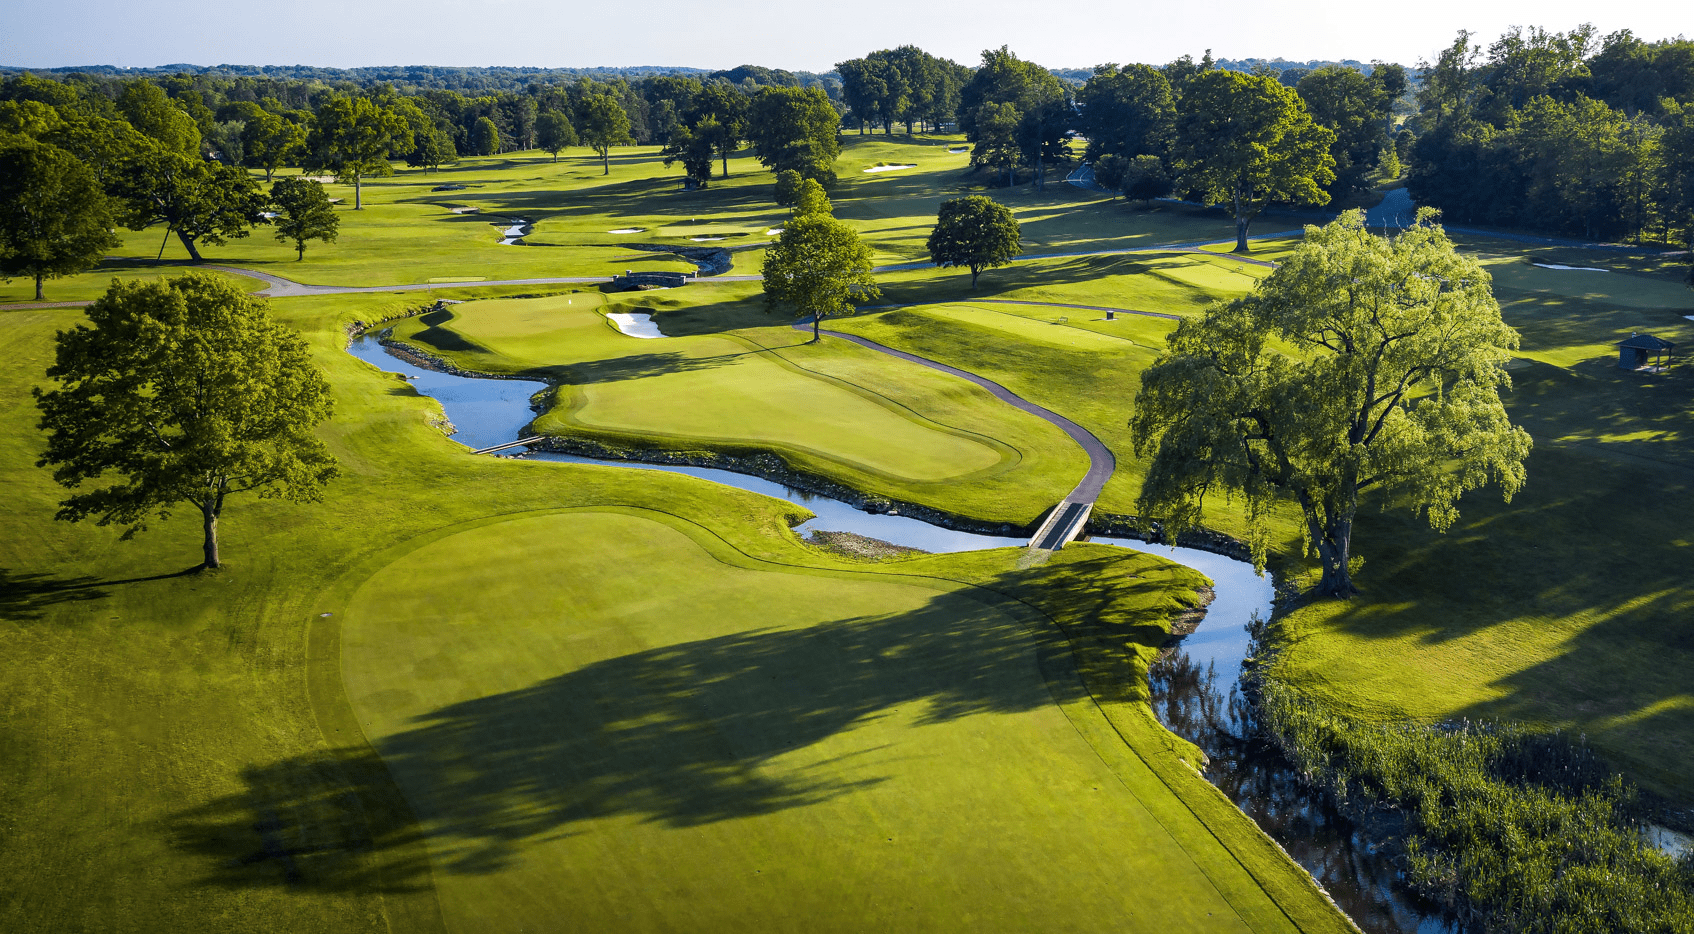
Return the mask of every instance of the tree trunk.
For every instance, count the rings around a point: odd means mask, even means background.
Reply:
[[[1317,588],[1318,593],[1325,596],[1346,598],[1360,593],[1351,581],[1349,565],[1352,519],[1331,521],[1325,531],[1324,537],[1317,542],[1316,546],[1322,565],[1322,576]]]
[[[35,289],[35,301],[39,302],[44,301],[43,281],[44,277],[40,274],[34,275]]]
[[[977,266],[970,266],[972,276],[971,287],[972,291],[976,288],[978,276],[981,268]]]
[[[201,505],[203,516],[204,539],[203,543],[204,561],[202,567],[206,569],[215,569],[221,567],[217,534],[218,515],[215,506],[209,502]]]
[[[821,314],[813,314],[813,335],[811,343],[816,343],[821,340],[820,329]]]
[[[1236,218],[1237,236],[1237,244],[1233,252],[1240,253],[1247,253],[1251,251],[1248,241],[1249,220],[1244,216],[1238,214]]]
[[[722,176],[727,179],[729,176],[727,159],[729,153],[726,149],[721,155],[722,163]]]
[[[362,191],[361,187],[362,177],[362,173],[354,173],[355,193],[355,210],[362,210]]]
[[[603,166],[603,175],[609,175],[609,149],[602,152]]]
[[[202,258],[193,239],[186,235],[186,233],[179,228],[176,232],[180,241],[184,246],[188,253],[192,261],[196,263],[203,262]]]
[[[297,261],[303,261],[304,241],[302,239],[297,241]]]

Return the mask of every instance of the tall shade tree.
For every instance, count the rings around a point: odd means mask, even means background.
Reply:
[[[276,228],[276,239],[285,243],[292,240],[297,248],[297,261],[303,260],[305,241],[315,239],[331,244],[337,239],[339,219],[321,184],[317,180],[302,178],[284,178],[273,184],[270,198],[279,211],[273,222]]]
[[[277,169],[302,156],[306,138],[306,130],[304,126],[261,110],[247,121],[241,133],[246,164],[265,169],[267,183],[271,181]]]
[[[402,116],[367,98],[337,97],[326,100],[318,109],[306,145],[308,170],[333,172],[338,178],[351,178],[355,188],[355,210],[362,210],[362,178],[367,175],[385,176],[394,172],[388,158],[391,150],[409,150],[412,145],[411,127]]]
[[[984,269],[1006,265],[1021,252],[1020,225],[1007,207],[987,197],[973,195],[945,201],[940,205],[937,222],[926,244],[932,260],[938,266],[961,266],[970,268],[972,290],[976,287],[979,274]]]
[[[0,143],[0,276],[33,278],[36,301],[44,301],[43,280],[84,271],[98,263],[105,251],[117,247],[121,241],[111,232],[112,220],[108,201],[90,171],[67,151],[16,136],[10,142]]]
[[[630,133],[630,122],[627,114],[615,97],[608,93],[592,93],[583,97],[576,106],[576,127],[579,140],[603,159],[603,174],[609,175],[609,149],[613,146],[633,143]]]
[[[792,170],[807,178],[816,180],[828,187],[834,183],[833,165],[839,154],[839,116],[823,91],[817,88],[764,87],[753,99],[748,119],[748,138],[759,161],[773,172]]]
[[[1022,124],[1022,116],[1013,104],[989,102],[982,105],[975,118],[976,135],[970,158],[971,165],[996,173],[1004,171],[1007,177],[1007,188],[1015,184],[1017,168],[1024,156],[1019,144],[1019,130]]]
[[[823,186],[814,179],[801,179],[794,193],[791,216],[798,217],[821,215],[833,217],[833,207]]]
[[[536,135],[539,148],[550,153],[556,163],[560,151],[578,142],[575,130],[568,117],[558,110],[548,110],[539,114],[536,121]]]
[[[682,162],[686,178],[698,188],[704,188],[708,186],[716,152],[712,135],[718,128],[716,121],[707,117],[696,128],[680,127],[672,131],[669,141],[661,150],[666,168],[678,161]]]
[[[501,147],[501,141],[499,129],[491,118],[485,116],[477,119],[471,130],[471,147],[473,154],[481,156],[491,156],[497,154]]]
[[[1393,100],[1382,83],[1349,67],[1332,65],[1318,68],[1300,78],[1296,87],[1315,123],[1330,130],[1335,136],[1330,148],[1336,179],[1330,191],[1338,196],[1370,189],[1370,175],[1379,165],[1383,151],[1389,144],[1387,129]]]
[[[1325,227],[1308,227],[1300,248],[1249,294],[1181,323],[1169,339],[1168,351],[1144,372],[1130,425],[1137,454],[1152,457],[1138,505],[1141,515],[1160,517],[1172,534],[1197,525],[1207,495],[1240,496],[1247,505],[1253,557],[1261,567],[1266,559],[1266,517],[1280,503],[1292,498],[1304,519],[1305,541],[1322,563],[1319,594],[1344,597],[1356,592],[1349,570],[1354,520],[1362,494],[1374,489],[1384,505],[1423,514],[1437,531],[1451,527],[1463,492],[1498,482],[1508,500],[1523,486],[1530,436],[1509,422],[1499,392],[1511,384],[1505,368],[1519,336],[1502,321],[1488,275],[1475,260],[1458,254],[1430,211],[1393,241],[1366,232],[1361,211],[1353,210]]]
[[[151,517],[165,518],[180,504],[192,505],[202,514],[203,568],[219,568],[218,524],[227,496],[248,492],[298,502],[316,501],[336,470],[334,459],[312,430],[331,415],[331,392],[299,335],[271,319],[264,304],[225,280],[200,272],[180,277],[142,282],[117,282],[87,309],[88,322],[58,334],[56,360],[46,373],[60,388],[34,391],[48,445],[38,464],[52,469],[55,481],[74,491],[116,475],[116,481],[73,494],[61,503],[57,519],[126,525],[125,539],[142,530]]]
[[[717,124],[710,137],[722,163],[722,177],[729,178],[729,156],[733,154],[747,137],[750,102],[746,95],[724,83],[713,81],[692,98],[690,107],[685,111],[685,123],[694,128],[707,119],[715,120]]]
[[[202,261],[199,244],[221,245],[228,239],[246,238],[254,224],[261,222],[267,199],[254,178],[244,169],[209,162],[150,145],[126,160],[108,186],[120,200],[123,223],[138,231],[156,223],[165,225],[159,252],[173,232],[194,262]]]
[[[426,172],[435,170],[445,163],[457,162],[458,154],[452,133],[444,128],[432,127],[414,136],[414,147],[406,158],[408,165],[425,168]]]
[[[1160,71],[1148,65],[1134,64],[1118,67],[1109,64],[1100,66],[1077,93],[1079,108],[1079,129],[1088,142],[1084,158],[1094,163],[1106,155],[1115,155],[1128,159],[1141,155],[1166,156],[1174,133],[1176,110],[1170,83]]]
[[[856,303],[872,300],[880,295],[872,273],[871,252],[852,228],[823,213],[795,216],[786,223],[777,241],[767,249],[762,271],[764,294],[768,310],[790,309],[797,317],[810,317],[813,328],[812,343],[819,340],[821,319],[850,311]]]
[[[1271,201],[1319,205],[1329,202],[1325,188],[1334,181],[1333,159],[1329,151],[1335,134],[1315,124],[1297,93],[1271,77],[1224,70],[1202,71],[1186,85],[1178,120],[1175,164],[1185,188],[1199,191],[1208,204],[1231,204],[1237,227],[1237,252],[1249,252],[1248,233],[1250,221]]]

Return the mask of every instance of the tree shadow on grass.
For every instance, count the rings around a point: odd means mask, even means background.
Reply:
[[[63,577],[46,573],[16,572],[0,567],[0,620],[19,621],[41,620],[47,608],[58,604],[101,600],[109,596],[111,591],[102,588],[171,579],[190,575],[199,571],[201,567],[197,566],[178,571],[142,577],[110,580],[86,576]]]
[[[946,593],[907,613],[842,619],[798,629],[760,629],[655,648],[588,664],[513,691],[467,700],[411,717],[399,731],[373,738],[374,749],[350,749],[247,769],[244,790],[172,818],[165,829],[177,845],[215,861],[210,883],[231,886],[287,885],[339,890],[424,886],[431,866],[418,843],[429,839],[436,873],[473,874],[495,872],[519,859],[529,844],[584,832],[591,821],[617,816],[683,828],[814,806],[894,780],[919,781],[920,776],[888,774],[890,761],[930,757],[923,728],[979,714],[1029,711],[1087,695],[1071,671],[1072,645],[972,599]],[[1162,579],[1122,575],[1105,582],[1080,565],[1051,586],[1082,585],[1070,615],[1080,622],[1101,605],[1167,587]],[[1104,617],[1127,640],[1163,641],[1162,605],[1141,605]],[[1048,570],[1008,574],[1003,590],[1024,600],[1036,594],[1027,580]],[[365,711],[405,699],[383,693],[357,700]],[[877,722],[896,715],[915,727],[880,730]]]

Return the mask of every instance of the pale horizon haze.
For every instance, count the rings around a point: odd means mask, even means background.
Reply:
[[[638,4],[498,0],[332,3],[315,0],[272,6],[94,0],[78,3],[13,0],[0,15],[0,66],[34,68],[101,65],[147,67],[172,64],[301,65],[341,68],[386,65],[569,67],[666,66],[724,69],[744,64],[823,72],[839,61],[907,43],[972,66],[984,49],[1007,45],[1022,58],[1053,68],[1090,68],[1103,62],[1165,62],[1210,48],[1216,57],[1396,61],[1409,66],[1430,58],[1467,28],[1486,46],[1513,24],[1564,31],[1587,22],[1602,35],[1626,28],[1647,41],[1675,37],[1692,21],[1684,4],[1630,0],[1601,4],[1549,0],[1535,4],[1433,0],[1413,6],[1325,1],[1274,4],[1227,0],[1205,3],[1085,3],[1045,6],[996,0],[830,4],[740,0],[700,3],[653,0]]]

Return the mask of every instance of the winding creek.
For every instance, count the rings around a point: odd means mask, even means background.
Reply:
[[[1245,563],[1209,552],[1144,543],[1133,539],[1096,537],[1088,540],[1154,554],[1201,571],[1214,581],[1215,598],[1198,630],[1179,641],[1149,672],[1154,710],[1166,727],[1199,746],[1211,760],[1205,775],[1322,883],[1339,906],[1370,934],[1441,934],[1459,929],[1424,908],[1398,885],[1398,870],[1352,824],[1305,787],[1272,744],[1263,738],[1239,683],[1244,663],[1254,652],[1252,626],[1270,615],[1274,586]],[[347,351],[378,369],[401,374],[421,393],[439,401],[457,430],[453,440],[477,450],[515,440],[534,417],[528,400],[547,385],[538,381],[465,377],[428,369],[389,354],[374,336],[356,336]],[[537,452],[527,459],[601,464],[680,473],[804,505],[817,516],[795,531],[843,531],[929,552],[951,552],[1026,545],[1028,540],[955,531],[904,516],[866,513],[846,504],[757,477],[711,468],[633,463]]]

